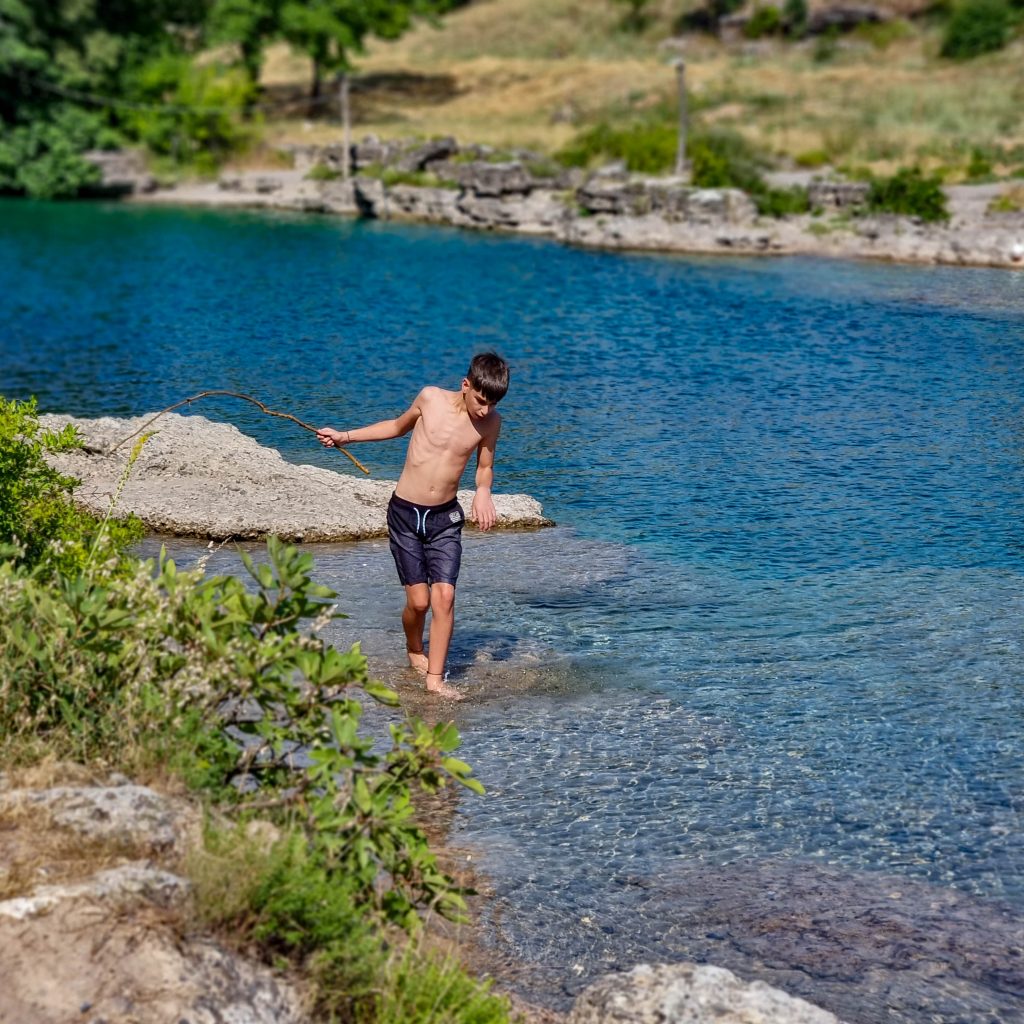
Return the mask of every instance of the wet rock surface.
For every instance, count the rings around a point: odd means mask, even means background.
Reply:
[[[262,446],[230,424],[212,422],[203,417],[166,414],[149,428],[157,432],[144,445],[116,505],[121,514],[135,513],[150,530],[181,536],[258,539],[273,533],[286,540],[323,541],[360,539],[386,536],[386,506],[395,486],[394,482],[344,474],[312,466],[297,466],[285,461],[277,451]],[[40,417],[45,427],[56,428],[73,422],[86,439],[86,449],[54,456],[51,461],[63,472],[82,480],[74,500],[96,514],[105,515],[127,463],[132,443],[111,450],[146,424],[153,414],[129,419],[104,418],[92,420],[55,415]],[[494,495],[499,528],[534,528],[551,525],[538,502],[527,495]],[[473,491],[463,490],[458,496],[468,513]]]

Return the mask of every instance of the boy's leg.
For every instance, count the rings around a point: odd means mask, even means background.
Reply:
[[[455,586],[447,583],[433,583],[430,588],[430,606],[431,610],[430,639],[426,681],[426,686],[428,690],[453,699],[461,699],[462,693],[444,682],[445,665],[454,625]]]
[[[428,666],[427,658],[424,652],[423,639],[426,613],[430,606],[430,590],[426,582],[405,586],[407,602],[402,614],[402,623],[406,638],[407,654],[410,666],[419,672],[426,673]]]
[[[430,640],[428,666],[428,670],[432,675],[439,674],[443,675],[454,626],[455,587],[446,583],[435,583],[430,588],[430,606],[432,615],[429,634]]]

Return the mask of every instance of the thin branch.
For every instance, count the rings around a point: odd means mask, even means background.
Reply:
[[[304,422],[291,414],[272,410],[259,400],[249,395],[226,390],[207,390],[185,399],[170,406],[155,415],[132,434],[118,442],[107,454],[113,454],[123,445],[141,433],[160,417],[181,407],[203,398],[211,396],[227,396],[242,399],[255,405],[262,411],[268,415],[289,420],[314,434],[318,432],[316,428]],[[347,456],[364,474],[369,475],[370,471],[343,446],[337,449]]]

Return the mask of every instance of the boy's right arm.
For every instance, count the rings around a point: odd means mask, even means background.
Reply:
[[[390,439],[404,435],[412,429],[421,414],[421,402],[423,395],[422,390],[410,407],[396,418],[378,422],[374,424],[351,430],[337,430],[327,427],[318,430],[315,435],[325,447],[341,447],[350,443],[356,443]]]

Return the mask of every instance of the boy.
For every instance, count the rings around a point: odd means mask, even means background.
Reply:
[[[490,351],[475,355],[458,392],[425,386],[408,409],[398,417],[349,431],[321,428],[316,437],[327,447],[394,438],[412,432],[405,463],[388,507],[387,519],[391,549],[407,600],[402,614],[409,664],[426,676],[426,690],[451,699],[460,699],[462,695],[444,681],[446,659],[453,630],[455,590],[461,561],[461,533],[465,515],[456,498],[459,481],[473,451],[477,453],[476,490],[469,515],[482,531],[494,526],[496,515],[491,494],[495,449],[502,420],[495,408],[508,389],[509,367],[501,357]],[[432,611],[428,653],[424,653],[423,634],[427,610]]]

